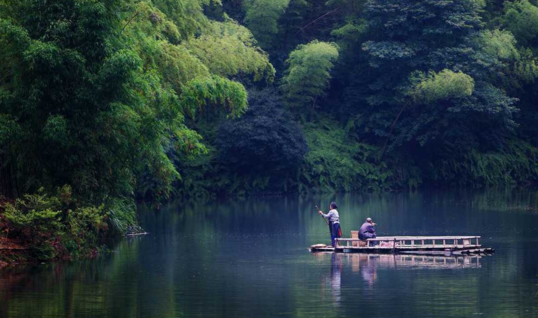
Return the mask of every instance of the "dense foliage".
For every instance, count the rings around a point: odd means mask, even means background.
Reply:
[[[110,228],[122,232],[135,222],[133,200],[136,193],[157,199],[170,196],[173,182],[180,178],[180,173],[172,160],[173,156],[195,157],[208,151],[201,141],[203,136],[186,126],[185,118],[205,109],[223,109],[233,118],[242,115],[247,107],[247,94],[243,84],[228,77],[239,76],[256,81],[272,82],[274,70],[266,54],[257,48],[250,32],[233,21],[211,21],[203,14],[204,6],[214,3],[195,0],[184,3],[169,0],[157,1],[84,0],[48,1],[0,1],[0,173],[2,195],[16,198],[43,188],[45,195],[66,184],[71,188],[81,214],[94,209],[106,214]],[[13,206],[0,207],[5,212],[8,225],[15,229],[25,225],[23,218],[15,216],[17,211],[31,218],[50,217],[59,209],[34,209],[27,213],[23,203],[18,202]],[[66,218],[59,220],[57,228],[67,226],[70,221]],[[222,52],[220,40],[228,44],[229,52]]]
[[[499,72],[504,66],[502,58],[486,46],[477,45],[476,36],[482,41],[488,41],[487,37],[482,35],[482,23],[480,18],[481,2],[464,0],[460,1],[369,1],[366,6],[366,16],[369,21],[369,39],[362,46],[370,73],[368,89],[358,102],[365,101],[363,112],[367,120],[366,126],[376,135],[390,139],[389,126],[401,114],[393,128],[393,146],[408,145],[417,142],[422,146],[434,142],[438,147],[465,138],[469,147],[478,147],[482,140],[498,137],[490,146],[497,146],[501,135],[514,127],[515,99],[508,96],[500,86]],[[408,94],[413,97],[410,102],[407,98]],[[352,86],[347,90],[356,88]]]
[[[334,44],[314,41],[306,45],[299,45],[296,50],[290,53],[290,57],[286,62],[288,67],[282,80],[282,90],[290,105],[298,107],[310,106],[313,111],[317,99],[324,96],[331,77],[330,72],[334,65],[334,61],[338,60],[338,47]]]
[[[478,186],[537,183],[538,179],[537,157],[538,133],[538,7],[536,1],[457,0],[111,0],[0,1],[0,194],[13,199],[43,189],[40,195],[54,195],[56,189],[68,184],[79,209],[93,209],[106,217],[109,228],[123,229],[134,221],[132,204],[135,197],[158,201],[172,195],[201,196],[246,194],[256,192],[297,192],[408,189],[430,186]],[[24,219],[10,217],[11,226],[18,227]],[[24,203],[13,205],[24,214]]]
[[[289,4],[290,0],[248,0],[244,2],[245,12],[244,22],[247,27],[252,31],[256,38],[264,48],[270,47],[275,36],[278,32],[278,20],[285,11]]]
[[[308,150],[302,131],[285,111],[281,100],[274,91],[266,90],[259,92],[251,92],[249,99],[249,109],[241,118],[226,122],[219,128],[217,144],[220,152],[221,161],[242,173],[266,175],[291,171],[299,166]]]
[[[32,257],[44,260],[55,258],[66,258],[83,254],[91,254],[96,252],[95,248],[98,244],[100,234],[109,230],[107,220],[110,216],[104,210],[104,206],[94,207],[78,207],[72,196],[71,189],[67,186],[58,190],[55,196],[49,196],[40,189],[36,194],[24,196],[13,203],[6,204],[4,216],[10,225],[6,238],[15,237],[23,244],[27,244]]]

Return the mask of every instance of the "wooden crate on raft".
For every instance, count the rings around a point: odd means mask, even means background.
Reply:
[[[355,247],[363,247],[367,246],[367,242],[365,241],[359,240],[361,241],[353,241],[352,244]],[[354,239],[359,239],[359,231],[351,231],[351,238]]]

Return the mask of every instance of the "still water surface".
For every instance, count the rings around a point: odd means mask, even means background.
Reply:
[[[309,198],[287,197],[253,198],[244,201],[171,204],[157,212],[140,206],[140,221],[150,235],[118,242],[112,254],[95,260],[24,267],[0,271],[0,317],[360,317],[538,317],[538,192],[514,190],[508,191],[394,194],[342,195]],[[378,225],[379,235],[481,235],[483,245],[497,250],[494,256],[449,258],[406,257],[387,255],[311,254],[307,250],[308,245],[329,242],[327,225],[314,211],[313,205],[327,206],[332,199],[338,202],[344,236],[349,236],[349,231],[358,229],[366,217],[372,217]]]

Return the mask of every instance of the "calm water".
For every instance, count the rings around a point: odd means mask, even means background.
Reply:
[[[140,207],[140,221],[150,235],[120,242],[112,254],[93,261],[46,264],[0,271],[0,317],[326,317],[509,317],[538,317],[538,192],[522,191],[491,191],[479,193],[460,192],[453,193],[358,195],[306,198],[289,197],[253,198],[246,201],[190,204],[172,204],[157,212]],[[315,204],[326,207],[332,199],[338,202],[345,237],[369,216],[377,223],[380,235],[481,235],[483,245],[497,249],[495,256],[467,258],[423,258],[386,255],[311,254],[307,250],[308,245],[329,242],[327,226],[314,211]]]

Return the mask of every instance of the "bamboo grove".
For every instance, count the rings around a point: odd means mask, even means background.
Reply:
[[[22,237],[39,232],[41,247],[61,238],[67,255],[82,245],[72,238],[85,232],[97,237],[115,232],[121,233],[136,225],[134,200],[159,202],[172,197],[206,197],[246,195],[256,193],[294,193],[395,190],[434,187],[475,187],[535,184],[538,180],[538,80],[538,3],[533,0],[502,1],[494,0],[93,0],[0,0],[0,191],[4,208],[0,226]],[[58,251],[41,251],[49,257],[58,257]]]

